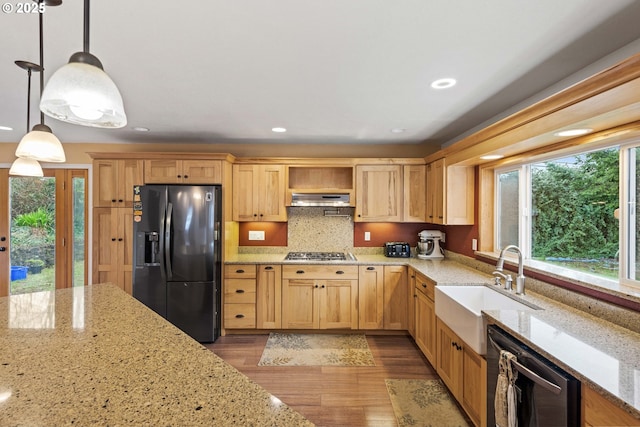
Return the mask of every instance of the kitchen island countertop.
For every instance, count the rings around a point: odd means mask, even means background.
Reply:
[[[207,349],[115,286],[109,283],[48,292],[42,292],[0,298],[0,424],[39,426],[80,425],[253,426],[313,426],[310,422]]]

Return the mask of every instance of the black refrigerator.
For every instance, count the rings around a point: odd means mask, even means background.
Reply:
[[[221,185],[145,185],[134,187],[134,241],[133,296],[199,342],[213,342],[220,335],[221,243]]]

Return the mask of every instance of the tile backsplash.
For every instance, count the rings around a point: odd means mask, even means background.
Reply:
[[[354,235],[353,208],[343,208],[339,209],[327,207],[293,207],[288,209],[288,251],[352,251],[354,246]],[[347,216],[325,216],[325,211],[331,213],[335,212],[340,215],[349,215]]]

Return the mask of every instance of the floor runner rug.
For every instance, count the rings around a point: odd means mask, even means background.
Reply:
[[[413,426],[428,427],[468,427],[472,425],[458,407],[441,380],[393,379],[387,379],[385,381],[399,427]]]
[[[376,366],[364,334],[357,334],[330,335],[326,334],[301,334],[271,333],[269,337],[260,360],[257,366]]]

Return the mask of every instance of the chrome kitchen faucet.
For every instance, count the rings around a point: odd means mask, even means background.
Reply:
[[[518,256],[518,274],[516,278],[516,294],[521,295],[525,295],[525,277],[523,273],[523,267],[524,269],[522,251],[515,245],[508,245],[500,251],[500,255],[496,265],[496,269],[493,273],[496,285],[501,285],[501,279],[505,279],[505,284],[504,289],[511,291],[512,289],[512,284],[513,280],[511,274],[503,274],[504,256],[506,251],[511,250],[517,251]]]

